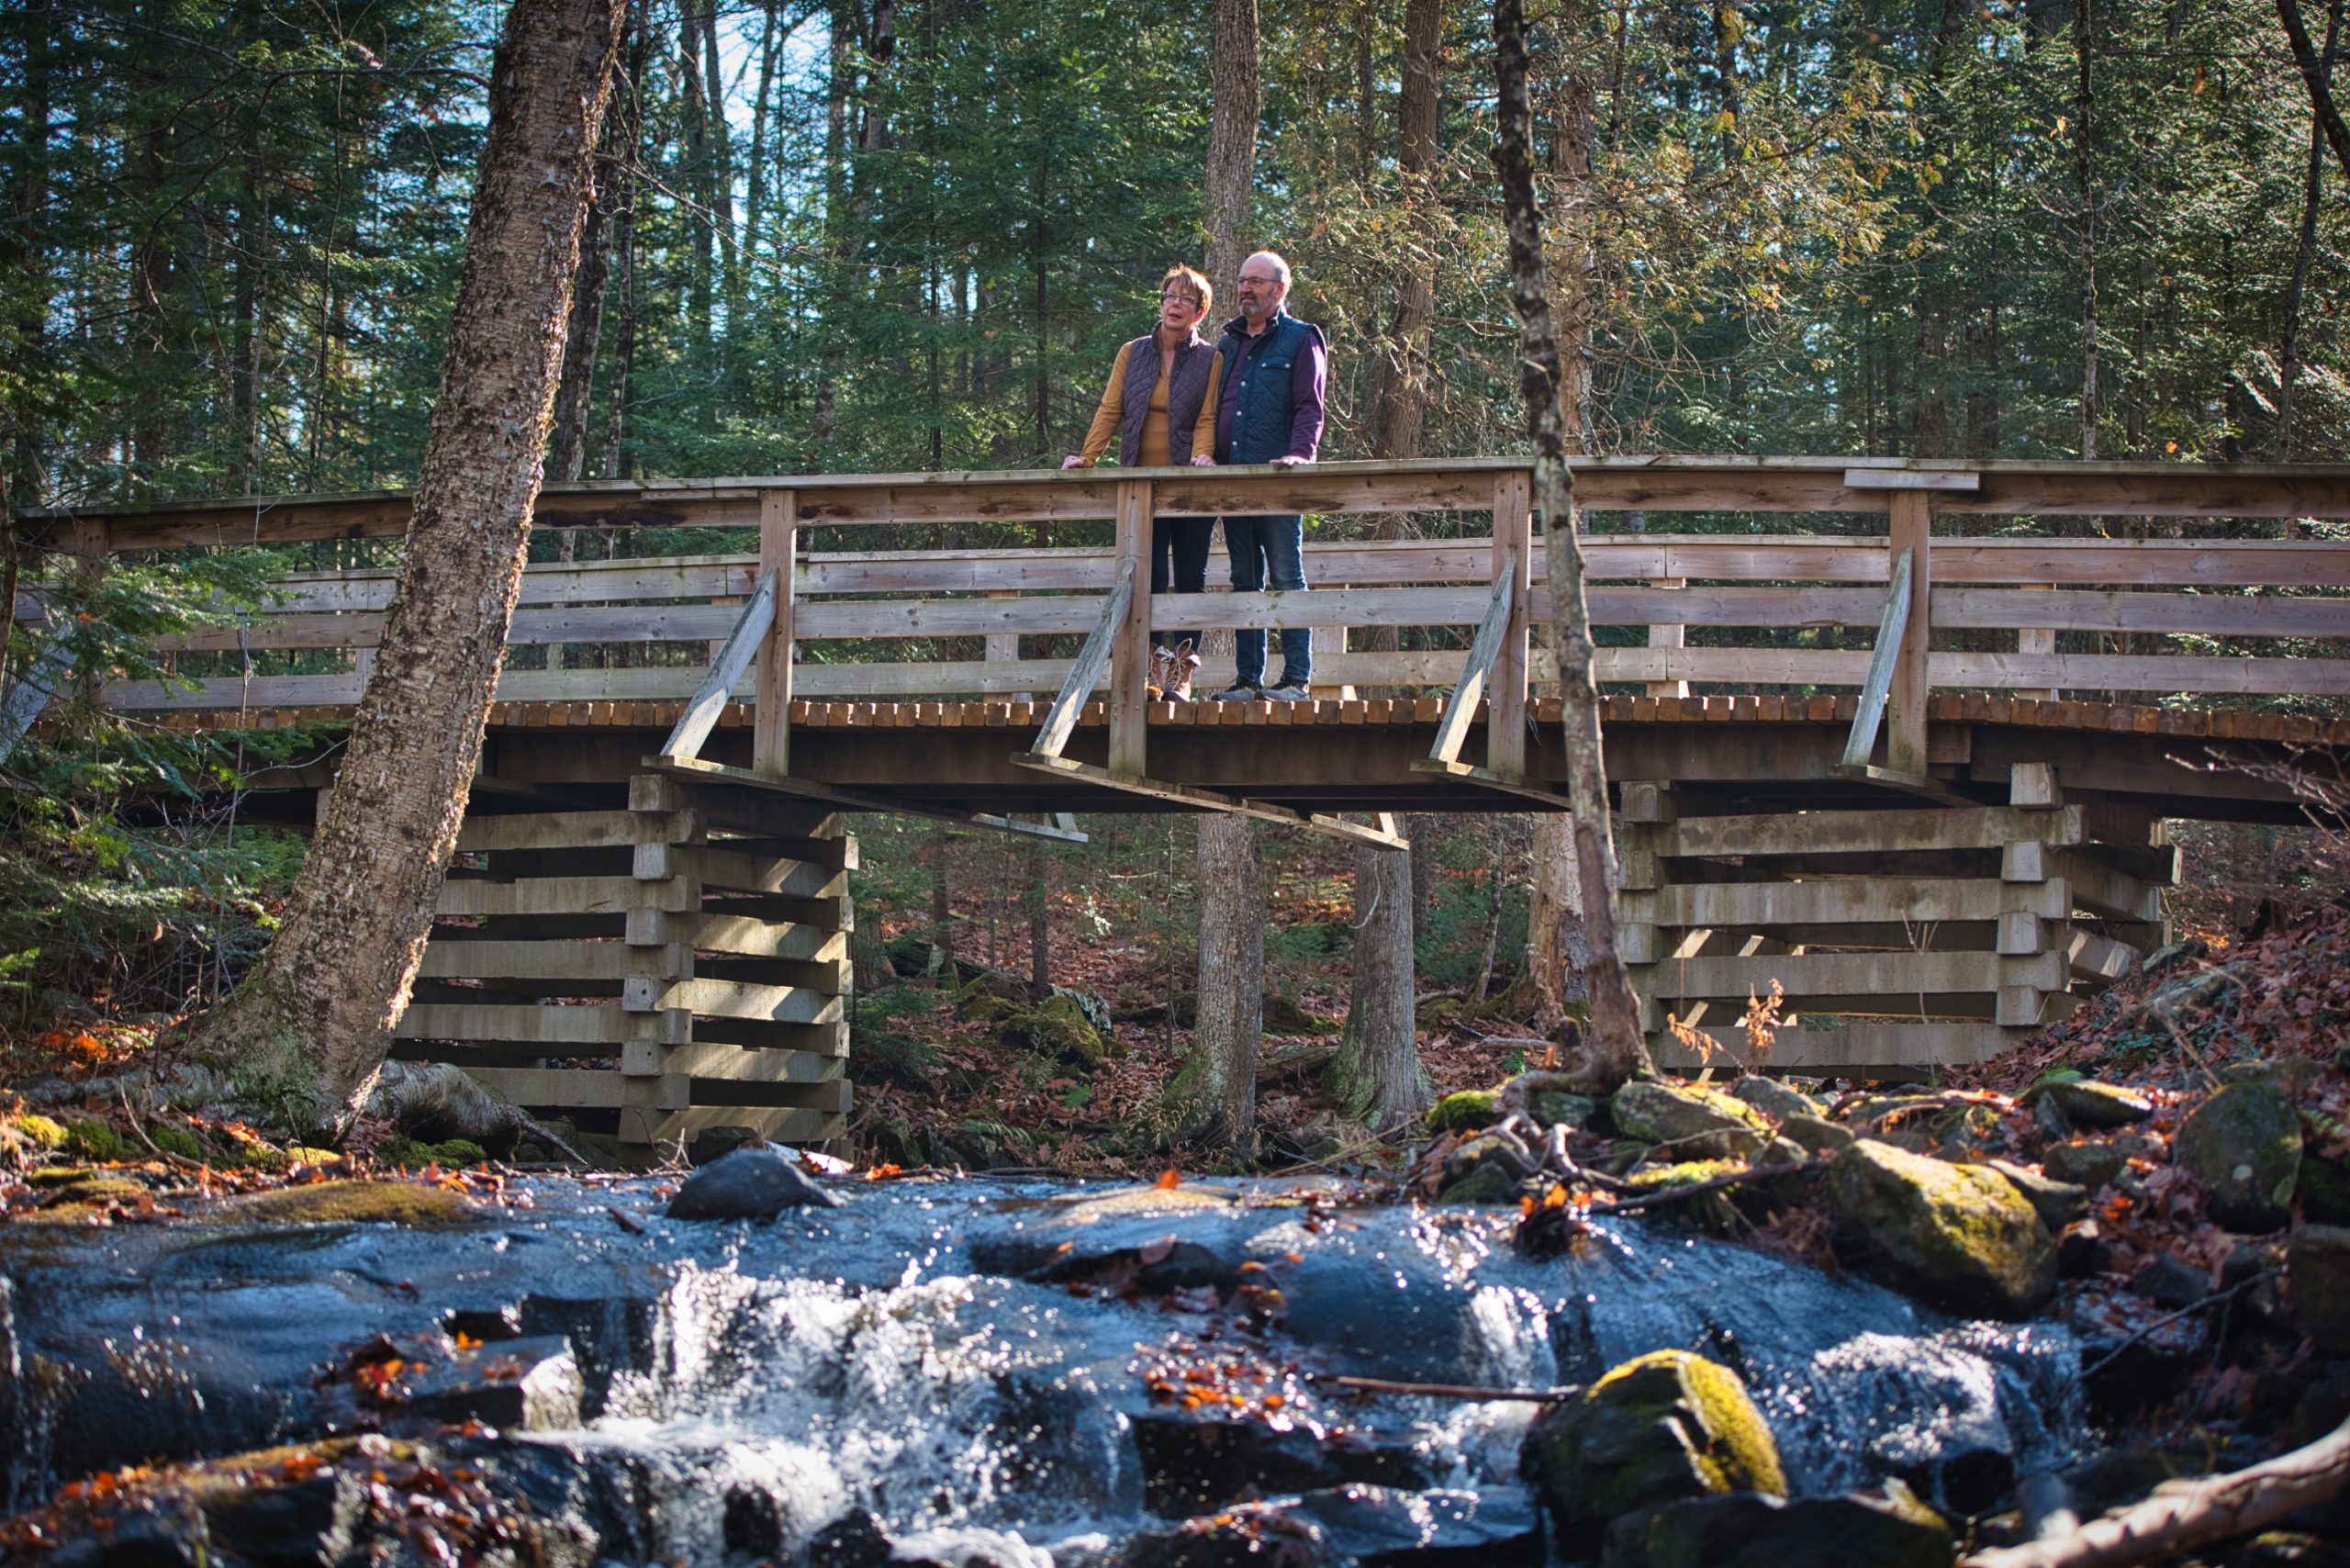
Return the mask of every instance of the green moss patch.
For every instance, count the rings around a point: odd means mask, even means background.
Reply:
[[[458,1194],[438,1187],[402,1182],[332,1181],[245,1196],[225,1203],[209,1216],[213,1222],[282,1225],[381,1223],[423,1227],[444,1227],[468,1223],[476,1215]]]
[[[1494,1090],[1468,1090],[1448,1094],[1437,1102],[1427,1114],[1426,1126],[1430,1133],[1440,1133],[1482,1128],[1491,1126],[1500,1118],[1499,1092]]]

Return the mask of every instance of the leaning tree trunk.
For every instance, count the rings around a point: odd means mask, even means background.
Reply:
[[[1432,1083],[1419,1058],[1414,1007],[1413,920],[1409,853],[1363,846],[1355,850],[1354,887],[1357,921],[1349,1009],[1345,1032],[1326,1081],[1329,1096],[1345,1116],[1382,1133],[1417,1118],[1432,1102]]]
[[[1262,1025],[1264,975],[1263,872],[1251,820],[1236,814],[1210,813],[1199,818],[1197,868],[1201,906],[1196,1021],[1190,1059],[1172,1089],[1188,1134],[1214,1145],[1228,1145],[1244,1159],[1253,1156],[1257,1076]]]
[[[343,1131],[370,1091],[418,970],[478,757],[520,579],[563,353],[582,220],[621,25],[622,0],[514,0],[493,63],[487,129],[439,397],[430,427],[398,587],[341,767],[280,930],[264,959],[205,1029],[206,1045],[228,1057],[249,1097],[275,1104],[297,1127]]]
[[[1593,641],[1561,398],[1561,369],[1549,304],[1540,214],[1536,198],[1530,153],[1530,118],[1526,89],[1527,54],[1523,0],[1497,0],[1493,24],[1499,89],[1499,139],[1494,156],[1499,172],[1507,224],[1513,304],[1520,321],[1520,378],[1534,454],[1534,500],[1544,520],[1552,628],[1563,708],[1561,725],[1581,887],[1591,1012],[1587,1058],[1578,1070],[1591,1090],[1606,1092],[1632,1078],[1657,1074],[1639,1026],[1639,1009],[1617,945],[1617,889],[1618,880],[1604,765]]]

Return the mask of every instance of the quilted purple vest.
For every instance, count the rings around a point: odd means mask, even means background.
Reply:
[[[1170,458],[1177,466],[1190,463],[1192,438],[1207,390],[1216,349],[1194,331],[1189,342],[1179,346],[1169,376],[1168,419]],[[1129,346],[1123,392],[1120,465],[1131,467],[1138,464],[1141,434],[1159,371],[1160,352],[1155,331],[1133,342]]]

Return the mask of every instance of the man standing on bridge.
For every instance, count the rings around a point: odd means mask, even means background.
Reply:
[[[1325,422],[1327,353],[1321,330],[1288,315],[1282,308],[1291,285],[1291,267],[1281,256],[1262,250],[1242,263],[1237,286],[1240,315],[1226,325],[1219,348],[1224,370],[1212,457],[1194,454],[1194,464],[1302,465],[1315,462]],[[1304,590],[1302,514],[1225,518],[1232,585],[1237,591]],[[1237,680],[1216,700],[1305,700],[1311,693],[1311,633],[1294,626],[1281,631],[1283,670],[1277,685],[1265,689],[1266,633],[1259,627],[1236,631]]]

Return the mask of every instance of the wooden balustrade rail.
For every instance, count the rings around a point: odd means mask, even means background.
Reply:
[[[1338,648],[1317,659],[1317,684],[1449,689],[1464,677],[1466,630],[1487,621],[1501,577],[1522,582],[1492,631],[1494,657],[1468,671],[1501,717],[1521,712],[1528,685],[1552,677],[1530,633],[1550,616],[1547,566],[1518,460],[1475,459],[1275,469],[780,477],[549,487],[539,504],[540,526],[738,525],[761,529],[761,554],[538,565],[528,569],[509,642],[561,653],[501,678],[501,701],[681,699],[697,691],[767,571],[781,566],[775,632],[797,655],[751,659],[733,694],[877,699],[1053,690],[1122,572],[1145,577],[1150,517],[1189,511],[1449,511],[1490,514],[1491,537],[1309,544],[1309,592],[1133,597],[1094,690],[1108,690],[1118,748],[1138,755],[1148,633],[1239,626],[1454,629],[1400,653]],[[1886,745],[1916,756],[1929,689],[2350,696],[2350,543],[2264,539],[1935,538],[1936,515],[2051,513],[2252,518],[2350,515],[2350,469],[2053,464],[1922,465],[1833,459],[1607,459],[1578,468],[1579,495],[1601,530],[1620,511],[1846,512],[1885,518],[1885,534],[1588,534],[1595,622],[1649,631],[1645,645],[1601,648],[1601,681],[1663,691],[1863,686],[1897,554],[1917,545],[1899,655],[1890,666]],[[354,702],[396,582],[390,569],[289,575],[267,610],[162,641],[185,679],[114,684],[107,698],[123,709],[321,708]],[[386,494],[37,514],[53,542],[92,551],[397,534],[407,498]],[[805,551],[805,531],[845,525],[1081,521],[1113,521],[1111,548]],[[1486,726],[1506,764],[1512,725]],[[1203,670],[1205,684],[1230,678],[1228,659]],[[609,650],[641,649],[614,669]],[[28,591],[16,613],[43,612]]]

